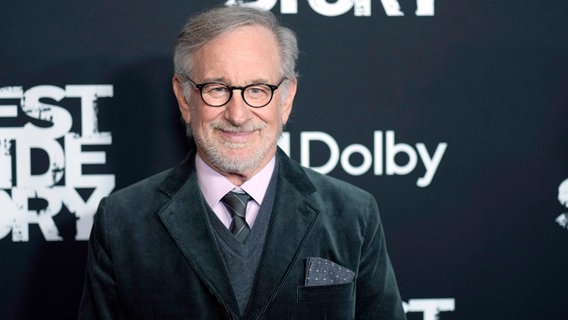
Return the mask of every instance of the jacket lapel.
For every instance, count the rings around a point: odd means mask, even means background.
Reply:
[[[257,272],[255,282],[245,314],[246,319],[258,319],[277,293],[279,287],[298,258],[299,253],[319,214],[317,203],[313,196],[316,190],[302,169],[280,150],[277,154],[279,169],[275,201],[266,236],[264,249]],[[161,191],[172,199],[157,213],[180,250],[194,271],[234,318],[239,318],[239,308],[224,263],[208,221],[207,212],[204,207],[193,164],[195,153],[191,152],[184,162],[172,172],[161,187]]]
[[[264,251],[260,261],[253,289],[245,315],[247,319],[257,319],[264,311],[276,294],[279,287],[286,277],[289,271],[298,258],[299,253],[319,213],[310,197],[315,192],[315,188],[311,183],[303,171],[285,155],[280,150],[277,156],[279,160],[279,175],[274,206],[266,237]]]
[[[192,169],[190,174],[180,174],[178,169],[178,173],[174,170],[163,186],[162,191],[168,194],[173,198],[157,213],[180,250],[194,271],[229,312],[238,318],[239,310],[224,263],[216,244],[214,236],[210,228],[206,212],[197,182],[197,176]],[[186,183],[180,184],[178,179],[183,179]]]

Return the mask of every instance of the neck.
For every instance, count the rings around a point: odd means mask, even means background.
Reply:
[[[207,165],[220,174],[236,186],[240,186],[253,177],[263,169],[272,159],[274,155],[270,156],[265,159],[258,165],[253,168],[236,172],[232,171],[224,170],[213,163],[206,157],[205,157],[203,153],[198,150],[198,153],[201,158]]]

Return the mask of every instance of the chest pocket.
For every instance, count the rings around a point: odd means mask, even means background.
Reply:
[[[297,289],[298,311],[298,319],[354,319],[355,304],[354,283],[346,283],[346,284],[323,286],[299,286]]]

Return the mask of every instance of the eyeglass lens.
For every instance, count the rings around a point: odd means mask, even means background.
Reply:
[[[262,107],[269,103],[273,94],[273,89],[267,85],[261,84],[255,84],[242,87],[230,87],[227,85],[220,83],[212,83],[204,85],[201,89],[201,95],[205,103],[212,106],[221,106],[227,103],[232,96],[234,88],[242,91],[242,96],[246,103],[254,107]]]

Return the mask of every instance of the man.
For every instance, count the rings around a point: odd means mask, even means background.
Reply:
[[[405,319],[395,277],[387,252],[382,228],[375,200],[371,195],[348,184],[301,167],[277,148],[277,140],[290,114],[297,85],[295,68],[298,52],[295,35],[290,30],[279,25],[271,13],[249,8],[223,7],[205,12],[190,20],[179,35],[175,49],[173,88],[193,146],[189,155],[180,165],[115,193],[102,201],[96,216],[89,247],[85,286],[79,318],[123,319]]]

